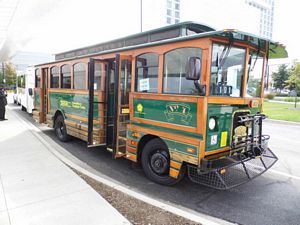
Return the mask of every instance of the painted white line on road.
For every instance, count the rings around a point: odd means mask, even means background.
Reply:
[[[280,175],[288,177],[293,179],[300,180],[300,177],[298,176],[294,176],[294,175],[283,172],[277,171],[278,170],[269,169],[269,173],[270,172]]]
[[[142,193],[139,193],[120,183],[112,179],[108,179],[108,178],[97,175],[89,170],[95,170],[86,165],[89,169],[84,168],[81,166],[75,163],[70,159],[62,154],[60,151],[66,152],[66,150],[50,138],[44,135],[41,130],[28,121],[27,121],[20,117],[17,113],[13,112],[18,119],[31,130],[34,135],[46,146],[49,151],[53,154],[60,160],[69,166],[90,177],[108,186],[124,193],[130,196],[149,204],[167,211],[174,214],[196,222],[205,225],[233,225],[236,223],[231,223],[224,220],[207,215],[184,207],[172,205],[171,203],[166,203],[162,201],[151,198]],[[81,160],[76,158],[76,160],[82,162]],[[61,149],[59,151],[55,148],[57,148]],[[56,146],[54,147],[52,145]]]

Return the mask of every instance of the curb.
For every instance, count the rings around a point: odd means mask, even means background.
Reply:
[[[64,150],[65,149],[55,142],[50,138],[44,134],[42,132],[40,129],[29,122],[24,120],[18,115],[12,111],[15,115],[23,124],[27,126],[34,136],[55,156],[61,161],[70,167],[75,169],[89,177],[108,186],[124,193],[130,196],[149,204],[174,214],[204,225],[232,225],[236,223],[231,223],[224,220],[200,213],[190,209],[184,207],[178,206],[151,198],[141,193],[139,193],[129,187],[122,184],[106,176],[95,170],[88,165]]]
[[[286,125],[300,126],[300,122],[287,121],[281,120],[269,119],[267,118],[264,122],[270,123],[274,123]]]

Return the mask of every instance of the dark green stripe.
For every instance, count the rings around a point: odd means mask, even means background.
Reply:
[[[159,126],[152,125],[136,122],[131,122],[131,124],[138,126],[144,127],[147,128],[155,129],[161,131],[167,132],[180,135],[187,136],[189,137],[202,139],[204,137],[200,134],[192,133],[184,131],[177,130],[169,128],[167,128]]]

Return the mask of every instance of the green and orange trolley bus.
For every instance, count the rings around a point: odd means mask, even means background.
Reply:
[[[262,135],[262,120],[266,117],[262,113],[264,83],[268,59],[286,57],[287,53],[284,47],[267,39],[235,30],[225,30],[217,31],[208,26],[192,22],[184,22],[91,46],[57,54],[54,62],[37,65],[35,71],[36,81],[34,118],[40,123],[46,123],[55,130],[57,137],[62,141],[69,141],[71,136],[84,140],[89,147],[102,146],[113,154],[114,158],[124,157],[141,165],[147,177],[155,182],[166,185],[172,185],[180,181],[186,173],[192,181],[218,189],[227,189],[244,183],[265,172],[277,161],[277,157],[268,147],[269,135]]]

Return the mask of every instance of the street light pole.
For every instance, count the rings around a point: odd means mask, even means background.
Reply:
[[[142,14],[143,8],[143,3],[142,5],[143,0],[140,0],[140,29],[141,33],[143,29],[142,30],[143,22],[143,12]]]

